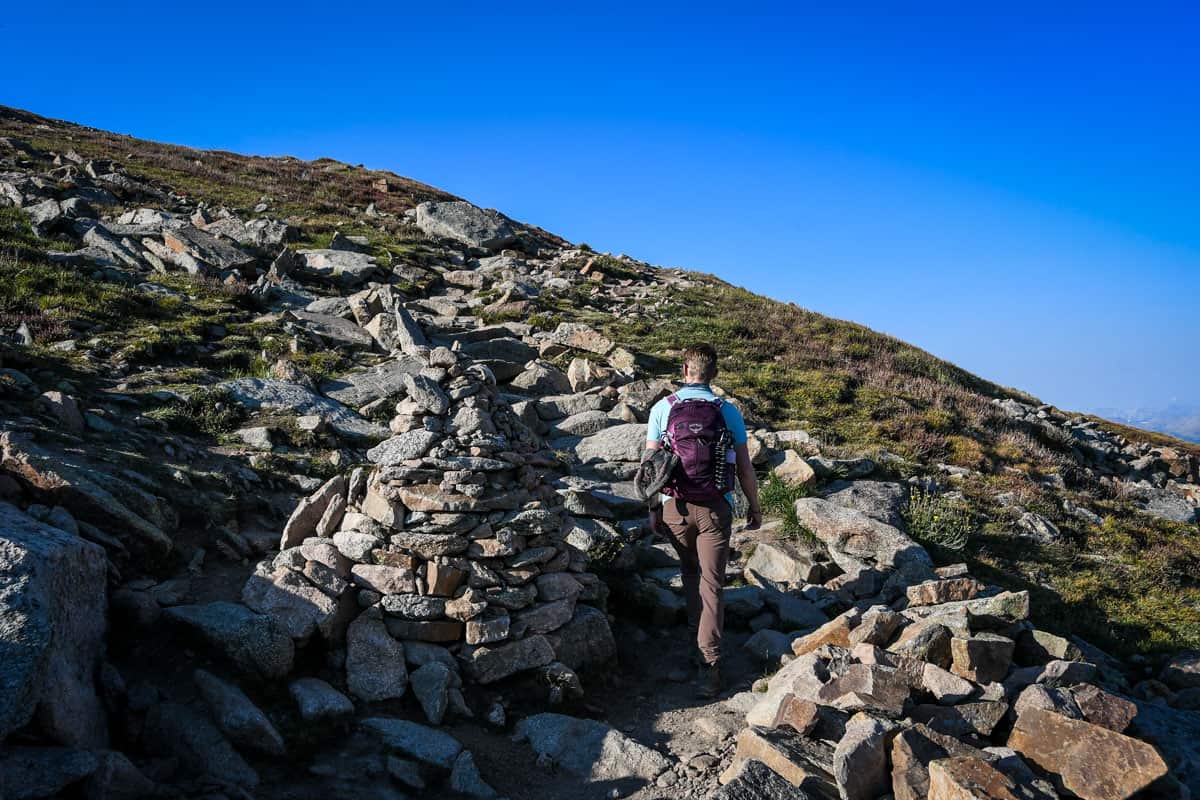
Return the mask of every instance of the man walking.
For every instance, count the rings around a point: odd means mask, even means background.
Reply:
[[[734,470],[749,504],[747,529],[758,529],[762,519],[755,474],[748,452],[746,427],[739,409],[715,395],[709,384],[717,376],[717,353],[710,344],[698,344],[684,350],[683,387],[654,405],[648,419],[647,449],[668,448],[679,458],[662,492],[660,505],[652,503],[650,522],[652,529],[670,538],[679,556],[689,624],[694,629],[701,663],[700,694],[708,698],[721,691],[720,657],[724,621],[723,586],[731,533]]]

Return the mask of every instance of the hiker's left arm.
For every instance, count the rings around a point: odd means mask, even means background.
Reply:
[[[739,482],[749,504],[747,529],[754,530],[761,526],[762,514],[759,498],[757,481],[755,471],[749,453],[747,443],[734,444]]]

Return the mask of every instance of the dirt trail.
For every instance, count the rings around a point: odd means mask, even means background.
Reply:
[[[746,631],[727,631],[725,638],[726,689],[717,699],[698,699],[690,657],[692,636],[686,625],[644,628],[619,618],[614,626],[619,652],[619,666],[606,681],[586,683],[587,705],[603,712],[587,714],[582,708],[544,709],[600,719],[638,742],[667,755],[674,763],[668,785],[635,781],[587,781],[579,777],[540,766],[528,745],[512,742],[510,733],[491,731],[473,722],[462,722],[448,729],[472,751],[483,776],[501,795],[514,800],[600,800],[613,797],[614,788],[620,796],[640,800],[672,800],[707,797],[717,785],[716,779],[732,757],[732,734],[744,724],[744,716],[730,709],[724,701],[738,691],[746,691],[762,673],[761,668],[740,646],[749,637]]]

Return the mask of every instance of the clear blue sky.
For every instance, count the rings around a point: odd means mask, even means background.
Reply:
[[[49,7],[20,3],[0,15],[7,67],[0,77],[0,102],[138,137],[245,152],[333,158],[397,171],[604,250],[711,272],[750,289],[894,334],[983,375],[1073,410],[1200,401],[1200,11],[1131,2],[1125,10],[1022,4],[867,5],[831,13],[829,5],[681,4],[673,8],[609,4],[593,14],[564,11],[572,4],[457,3],[445,13],[402,3],[67,3]]]

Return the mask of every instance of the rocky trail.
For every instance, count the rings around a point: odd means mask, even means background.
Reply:
[[[138,168],[97,150],[109,135],[5,112],[0,121],[58,143],[0,138],[0,201],[16,254],[4,268],[43,282],[4,318],[0,371],[0,797],[173,798],[715,798],[1185,798],[1200,790],[1200,656],[1186,649],[1155,661],[1122,662],[1079,637],[1035,625],[1032,590],[971,574],[950,522],[978,470],[881,451],[853,452],[799,427],[770,427],[747,406],[752,460],[778,500],[763,530],[736,532],[726,585],[725,693],[710,702],[696,699],[677,557],[649,530],[632,485],[651,405],[675,389],[675,352],[646,352],[606,335],[598,318],[662,323],[672,294],[696,288],[698,276],[596,253],[432,189],[326,166],[347,228],[280,213],[270,195],[234,208],[202,199],[162,178],[182,163],[232,169],[212,154],[156,155]],[[997,395],[983,403],[1014,441],[1057,442],[1070,465],[1036,480],[1049,492],[1082,475],[1137,514],[1185,527],[1200,519],[1198,458],[1185,448],[1130,439],[1049,407]],[[1104,529],[1103,504],[1065,499],[1051,511],[1027,491],[997,495],[1018,540],[1032,548],[1062,546],[1066,518]],[[87,302],[63,318],[71,286],[86,286]],[[547,299],[581,316],[542,319]],[[50,288],[60,293],[50,312],[29,310]],[[302,184],[318,168],[279,161]]]

